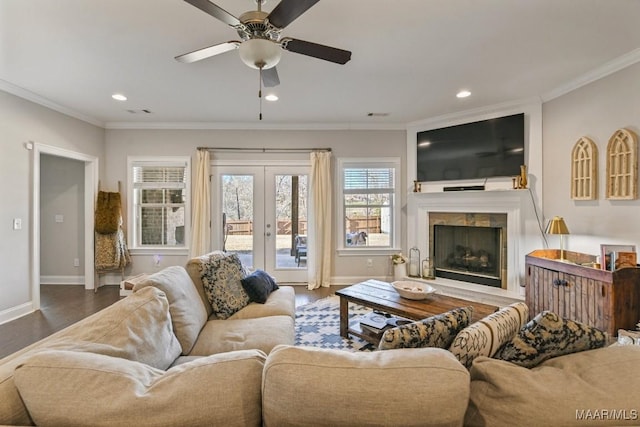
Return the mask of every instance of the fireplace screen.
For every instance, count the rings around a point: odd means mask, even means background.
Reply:
[[[501,250],[502,228],[495,227],[460,226],[444,225],[434,225],[433,253],[436,276],[465,281],[490,286],[501,287]]]

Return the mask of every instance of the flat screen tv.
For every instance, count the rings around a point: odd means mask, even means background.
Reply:
[[[520,175],[520,165],[526,164],[524,158],[525,150],[524,113],[442,128],[418,132],[417,137],[417,180],[421,182],[479,179]]]

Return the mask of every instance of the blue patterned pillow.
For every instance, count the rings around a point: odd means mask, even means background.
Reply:
[[[431,347],[448,348],[458,332],[464,328],[469,324],[473,311],[473,307],[469,306],[456,309],[418,321],[386,330],[383,335],[378,347],[380,350],[400,348],[408,348]]]
[[[249,297],[241,285],[241,281],[245,276],[245,271],[237,255],[235,254],[229,254],[219,258],[212,259],[204,265],[201,277],[205,293],[212,308],[217,317],[221,319],[226,319],[249,304]]]
[[[242,279],[241,282],[242,286],[248,295],[249,295],[250,301],[264,304],[268,298],[269,294],[279,288],[274,279],[269,274],[262,270],[256,270],[256,271]]]
[[[512,340],[501,347],[493,357],[497,359],[508,361],[527,368],[532,368],[548,359],[577,352],[604,347],[606,343],[606,336],[602,331],[579,322],[561,318],[555,313],[548,311],[543,311],[526,324]]]

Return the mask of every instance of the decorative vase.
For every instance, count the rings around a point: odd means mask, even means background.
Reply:
[[[522,189],[526,189],[528,184],[527,177],[527,169],[526,165],[521,165],[520,168],[520,186],[518,186]]]
[[[407,264],[405,263],[401,263],[399,264],[395,264],[393,265],[394,269],[394,280],[397,281],[403,280],[406,277],[407,273]]]

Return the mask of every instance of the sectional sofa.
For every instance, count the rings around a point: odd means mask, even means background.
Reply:
[[[185,267],[171,267],[149,277],[133,294],[86,319],[0,361],[0,424],[12,425],[261,426],[440,426],[639,425],[640,389],[640,346],[615,346],[554,358],[532,369],[482,356],[475,358],[469,371],[451,351],[438,348],[399,349],[366,353],[298,347],[294,346],[295,295],[292,288],[284,286],[270,293],[265,304],[251,303],[224,320],[213,314],[201,278],[212,254],[190,260]]]

